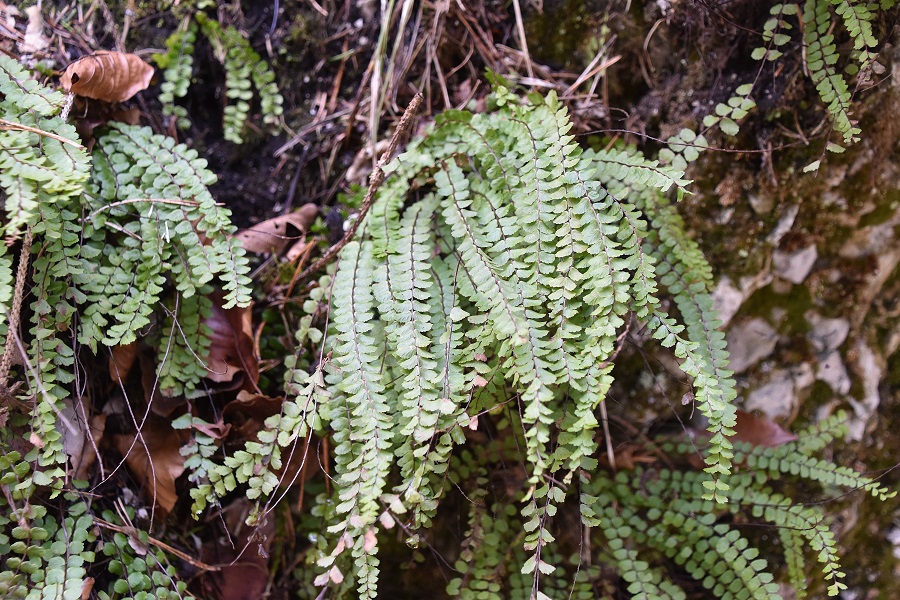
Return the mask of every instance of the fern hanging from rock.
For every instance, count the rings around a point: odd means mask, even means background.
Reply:
[[[531,491],[522,509],[526,571],[536,579],[553,568],[543,558],[553,540],[549,524],[579,472],[595,469],[597,410],[612,382],[610,362],[626,319],[635,314],[664,346],[673,348],[685,372],[694,378],[699,407],[709,419],[711,435],[703,493],[709,500],[723,500],[730,467],[734,393],[722,337],[708,297],[709,268],[663,196],[665,191],[685,189],[680,170],[665,168],[631,150],[582,151],[568,134],[571,125],[555,96],[522,104],[503,88],[494,97],[495,111],[480,116],[452,110],[438,118],[430,134],[389,166],[389,177],[362,228],[364,235],[344,249],[333,280],[327,385],[332,397],[317,402],[321,422],[334,432],[337,488],[334,504],[323,509],[331,515],[332,546],[318,564],[328,573],[348,554],[353,557],[361,596],[375,597],[378,571],[376,533],[385,510],[409,515],[416,527],[428,525],[446,491],[445,475],[453,448],[466,440],[461,430],[481,411],[494,411],[509,403],[520,413]],[[684,323],[666,313],[659,300],[660,283],[676,297]]]

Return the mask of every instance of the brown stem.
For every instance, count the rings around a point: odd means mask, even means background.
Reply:
[[[376,192],[385,180],[385,175],[383,168],[393,154],[401,138],[410,127],[422,103],[423,96],[420,91],[412,100],[400,120],[387,148],[379,160],[369,178],[370,184],[361,206],[357,217],[341,240],[326,251],[327,252],[313,264],[301,273],[297,279],[301,280],[320,270],[335,258],[338,254],[352,239],[375,199]]]
[[[18,330],[20,319],[23,296],[33,239],[33,233],[31,227],[27,227],[22,244],[16,278],[13,300],[9,316],[8,332],[0,364],[0,394],[6,395],[9,391],[8,381],[9,371],[11,366],[13,353],[16,348],[14,333]]]

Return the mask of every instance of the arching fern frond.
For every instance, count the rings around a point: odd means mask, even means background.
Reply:
[[[419,526],[428,524],[447,488],[441,481],[454,445],[465,441],[458,424],[472,422],[474,410],[494,410],[513,399],[523,439],[529,489],[520,506],[526,558],[520,569],[531,578],[535,595],[556,576],[546,556],[555,556],[553,524],[575,473],[595,467],[597,411],[612,382],[610,361],[629,312],[665,325],[667,339],[686,329],[663,312],[657,297],[660,282],[700,306],[685,319],[700,319],[710,307],[704,298],[710,270],[672,218],[659,219],[666,206],[661,194],[687,184],[680,171],[648,160],[634,151],[583,152],[570,136],[568,114],[553,95],[524,104],[502,88],[494,95],[495,112],[476,115],[453,110],[438,118],[431,133],[385,169],[390,173],[364,224],[365,236],[344,248],[333,285],[330,345],[333,367],[327,383],[335,395],[319,410],[324,424],[334,432],[337,462],[332,551],[319,564],[327,573],[346,549],[355,559],[360,594],[373,595],[378,572],[374,554],[379,511],[399,502]],[[718,433],[709,456],[716,498],[722,476],[728,473],[729,374],[709,357],[724,360],[712,317],[688,329],[678,354],[691,363],[698,394]],[[659,278],[660,254],[668,251],[680,276],[703,287],[681,288],[677,278]],[[386,492],[392,455],[399,458],[399,497]],[[646,242],[652,233],[667,244],[658,254]]]

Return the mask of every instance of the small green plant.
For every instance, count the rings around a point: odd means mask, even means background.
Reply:
[[[376,529],[385,505],[397,513],[408,513],[416,528],[429,526],[445,490],[444,477],[454,447],[466,442],[462,431],[480,411],[496,411],[512,399],[519,404],[533,495],[523,506],[529,574],[546,568],[540,553],[552,540],[546,519],[567,496],[547,478],[570,481],[582,470],[596,468],[596,409],[612,382],[610,358],[629,312],[646,321],[655,337],[684,360],[683,369],[695,378],[696,394],[713,434],[707,457],[706,497],[723,500],[723,476],[730,472],[730,427],[734,424],[734,392],[723,344],[708,294],[709,268],[660,192],[686,185],[679,171],[661,167],[632,151],[582,152],[567,133],[571,125],[554,96],[523,104],[503,88],[495,96],[496,112],[480,115],[450,111],[437,120],[431,135],[417,143],[389,168],[391,174],[363,227],[366,235],[348,245],[329,286],[332,330],[326,349],[333,359],[310,374],[296,369],[288,375],[298,398],[259,440],[227,460],[223,469],[207,469],[209,484],[202,490],[220,495],[232,487],[222,477],[250,472],[255,458],[272,455],[272,444],[292,441],[312,428],[331,428],[336,453],[336,502],[319,506],[337,543],[320,549],[319,565],[328,571],[352,554],[361,595],[374,596],[377,582]],[[656,296],[659,282],[676,296],[685,326],[668,317]],[[252,471],[264,496],[273,490],[278,478]],[[412,189],[424,190],[421,200],[402,210]],[[395,464],[401,479],[389,484]]]
[[[254,87],[259,95],[264,124],[276,124],[282,113],[283,99],[279,92],[274,73],[266,62],[254,51],[245,37],[233,26],[223,27],[200,10],[185,18],[179,27],[166,41],[168,52],[155,55],[155,61],[163,70],[163,81],[160,94],[164,114],[175,117],[179,127],[183,129],[190,125],[186,108],[176,105],[175,100],[187,96],[192,73],[194,45],[197,38],[198,29],[211,43],[215,55],[225,68],[225,95],[227,99],[223,114],[224,138],[237,144],[243,141],[244,123],[249,117]]]
[[[171,316],[171,329],[156,338],[163,378],[168,377],[185,391],[197,385],[205,373],[198,360],[207,334],[200,325],[211,304],[203,299],[217,286],[222,287],[225,306],[247,306],[250,301],[248,263],[241,245],[229,235],[234,231],[228,212],[214,201],[206,186],[216,179],[195,152],[147,129],[115,123],[97,137],[92,156],[79,144],[75,127],[59,117],[65,102],[64,94],[39,85],[18,62],[0,54],[0,107],[5,119],[0,134],[0,190],[6,208],[1,231],[9,244],[22,239],[15,287],[9,255],[0,256],[0,299],[4,315],[23,318],[29,333],[20,339],[17,327],[6,333],[6,347],[25,347],[22,390],[8,383],[10,363],[4,358],[0,404],[0,556],[0,583],[5,597],[79,598],[86,583],[86,567],[96,562],[101,538],[92,524],[96,519],[89,502],[73,488],[67,463],[81,458],[73,447],[85,434],[74,415],[85,400],[76,378],[76,354],[129,343],[158,322],[164,311]],[[163,554],[140,546],[147,534],[130,526],[128,535],[117,533],[112,543],[104,542],[103,552],[112,559],[107,568],[115,576],[107,589],[94,588],[101,598],[183,597],[184,584],[174,581],[174,567],[166,563]],[[30,310],[20,310],[26,277],[30,282]],[[48,507],[58,506],[57,516]]]
[[[770,17],[763,26],[762,40],[765,44],[754,49],[751,54],[752,59],[765,63],[782,60],[792,40],[793,20],[797,20],[802,34],[802,53],[804,70],[815,85],[820,99],[825,106],[834,131],[842,137],[840,143],[829,141],[825,146],[829,152],[842,153],[846,145],[858,142],[860,130],[851,114],[852,102],[851,77],[860,85],[871,77],[878,42],[872,30],[880,11],[886,11],[896,4],[895,0],[886,0],[876,3],[865,0],[807,0],[802,4],[777,3],[770,8]],[[756,81],[740,85],[726,102],[718,103],[702,123],[707,130],[717,126],[726,136],[736,136],[740,130],[740,123],[757,104],[752,98]],[[684,129],[667,140],[667,147],[660,150],[659,159],[666,164],[682,170],[709,146],[705,136],[690,129]],[[850,39],[852,49],[846,58],[839,53],[834,31],[842,27]],[[818,170],[821,160],[815,160],[804,168],[806,172]]]

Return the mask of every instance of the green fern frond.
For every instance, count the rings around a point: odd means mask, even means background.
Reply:
[[[495,411],[511,398],[518,404],[530,490],[521,504],[524,562],[517,570],[531,577],[536,595],[557,576],[547,556],[555,555],[553,525],[557,511],[567,498],[566,487],[580,469],[595,469],[597,410],[612,382],[610,361],[629,312],[665,325],[671,337],[685,328],[662,313],[657,293],[659,259],[643,247],[655,222],[645,220],[650,207],[664,206],[661,193],[688,185],[681,171],[657,164],[632,151],[582,152],[568,133],[572,124],[554,95],[524,104],[502,88],[494,98],[498,111],[477,115],[453,110],[437,118],[431,136],[417,142],[386,169],[389,175],[365,222],[362,240],[345,248],[334,281],[330,343],[333,367],[328,383],[335,395],[321,411],[322,422],[334,432],[337,458],[336,514],[328,531],[340,536],[319,566],[329,571],[343,550],[353,547],[361,595],[374,593],[375,566],[368,557],[374,550],[379,501],[411,512],[416,526],[427,526],[447,487],[442,480],[454,447],[465,439],[458,426],[469,423],[478,410]],[[703,328],[690,330],[691,340],[679,340],[680,356],[692,361],[698,391],[719,433],[726,432],[730,405],[728,372],[703,357],[720,354],[717,337]],[[693,282],[709,282],[709,268],[671,219],[659,221],[669,229],[659,235],[677,255],[677,269]],[[399,458],[399,497],[386,493],[388,450]],[[717,477],[727,472],[727,439],[722,438],[711,454]],[[695,299],[710,328],[715,326],[706,303]],[[680,294],[677,281],[664,281]],[[410,202],[410,189],[422,190]]]
[[[264,123],[275,124],[282,113],[283,97],[279,94],[274,74],[271,69],[253,49],[245,37],[233,26],[224,27],[200,11],[194,15],[202,33],[212,42],[217,57],[224,67],[226,76],[225,87],[225,95],[229,102],[225,107],[223,121],[225,139],[237,143],[242,143],[244,124],[249,116],[250,106],[253,96],[252,87],[256,88],[260,98]]]
[[[185,18],[175,32],[166,40],[167,52],[163,54],[156,54],[153,59],[163,71],[163,82],[160,87],[159,99],[163,106],[163,114],[167,116],[174,116],[179,128],[186,129],[190,124],[186,108],[176,105],[176,99],[184,98],[187,94],[191,81],[192,71],[194,59],[193,54],[198,28],[195,22],[189,18]]]
[[[828,9],[831,3],[829,0],[806,0],[803,7],[803,33],[806,46],[806,66],[815,85],[821,99],[826,106],[834,128],[843,138],[844,143],[858,142],[858,135],[861,131],[855,124],[850,115],[851,94],[847,83],[843,76],[837,69],[838,56],[833,34],[829,33],[832,18]]]

